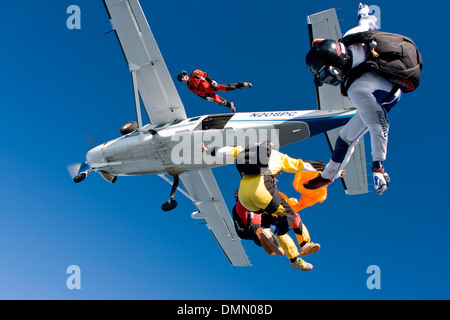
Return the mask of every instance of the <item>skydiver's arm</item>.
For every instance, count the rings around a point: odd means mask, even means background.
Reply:
[[[273,172],[279,172],[280,170],[291,173],[295,173],[305,171],[316,171],[310,163],[304,162],[300,159],[296,159],[292,158],[285,154],[279,152],[275,150],[272,150],[271,160],[269,163],[270,170]],[[272,155],[274,160],[272,162]]]
[[[217,83],[216,81],[215,81],[207,74],[205,78],[208,83],[210,83],[210,85],[214,88],[216,88],[218,84]]]
[[[240,146],[234,147],[227,147],[229,146],[222,147],[218,147],[208,148],[202,144],[202,151],[207,153],[209,155],[217,157],[226,158],[231,158],[236,159],[238,154],[243,150],[244,150],[244,148]]]
[[[368,31],[371,30],[376,30],[378,29],[377,22],[377,17],[373,15],[369,15],[370,10],[368,6],[361,3],[359,4],[358,13],[358,26],[351,29],[344,34],[344,37],[350,34],[351,34]]]

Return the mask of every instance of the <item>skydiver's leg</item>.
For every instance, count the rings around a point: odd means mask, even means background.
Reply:
[[[334,150],[331,158],[329,162],[322,173],[321,173],[315,178],[303,184],[304,188],[311,190],[315,190],[328,184],[339,177],[342,171],[345,167],[354,151],[354,149],[360,138],[367,132],[367,128],[361,119],[358,111],[346,125],[342,128],[336,141]]]
[[[281,235],[277,235],[278,240],[281,247],[284,251],[290,262],[290,266],[299,270],[304,271],[309,271],[314,267],[309,263],[305,262],[304,260],[299,257],[301,251],[299,252],[294,242],[287,232]],[[278,216],[278,225],[284,226],[284,225],[292,223],[292,227],[296,219],[295,213],[290,207],[285,200],[282,206],[286,209],[286,213]],[[298,214],[297,224],[298,222],[297,232],[301,233],[301,244],[305,241],[307,236],[309,239],[309,234],[300,219],[300,217]],[[307,250],[303,252],[303,256],[309,254],[316,252],[320,249],[320,245],[311,246],[311,250]],[[295,218],[292,222],[292,215]]]
[[[215,88],[216,91],[222,91],[224,92],[229,91],[228,86],[227,84],[217,84]]]
[[[219,96],[219,95],[216,94],[212,96],[212,101],[220,105],[227,107],[234,112],[236,111],[235,107],[233,102],[230,102],[226,100]]]
[[[387,151],[389,124],[387,117],[387,112],[398,103],[401,97],[401,91],[393,89],[393,84],[375,72],[370,72],[364,74],[352,84],[348,91],[348,96],[357,109],[360,114],[361,121],[367,126],[370,132],[371,138],[372,159],[375,168],[386,159]]]
[[[217,84],[215,88],[216,91],[231,91],[245,87],[252,87],[252,84],[247,82],[237,82],[239,83],[223,84]]]
[[[369,130],[371,138],[372,157],[373,161],[382,161],[386,160],[389,127],[389,123],[386,110],[381,106],[372,92],[362,91],[352,92],[352,99],[358,101],[358,111],[361,120]],[[386,92],[387,95],[390,92]]]
[[[275,213],[277,216],[277,218],[273,224],[276,228],[277,232],[277,237],[280,245],[289,259],[295,261],[299,255],[298,249],[291,237],[288,235],[288,231],[292,229],[293,226],[296,219],[295,213],[289,205],[284,199],[282,199],[278,209]],[[301,219],[298,223],[301,224]],[[278,192],[278,190],[275,191]]]
[[[320,174],[323,179],[336,179],[340,176],[341,172],[345,167],[354,151],[354,148],[359,141],[360,138],[367,132],[367,128],[362,121],[358,111],[352,119],[342,128],[336,141],[334,151],[331,158],[324,171]]]
[[[311,242],[311,238],[310,237],[309,232],[304,224],[300,220],[300,216],[296,212],[296,222],[294,223],[293,230],[295,234],[300,247],[300,255],[303,256],[309,255],[315,253],[320,250],[320,244]],[[297,215],[300,222],[299,224],[297,221]]]
[[[295,219],[295,213],[286,201],[281,196],[273,180],[272,176],[263,176],[263,190],[253,196],[257,197],[260,193],[263,196],[260,202],[264,202],[264,207],[260,208],[265,212],[263,215],[268,217],[263,219],[262,223],[265,227],[269,221],[271,226],[263,232],[267,233],[266,239],[261,238],[261,242],[266,241],[277,242],[276,245],[283,249],[279,251],[284,251],[289,259],[295,259],[299,254],[297,247],[291,237],[286,233],[292,229]],[[271,196],[270,198],[266,197],[267,193]],[[274,241],[275,234],[278,241]],[[275,218],[270,216],[276,216]]]

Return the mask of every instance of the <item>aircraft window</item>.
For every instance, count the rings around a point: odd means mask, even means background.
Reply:
[[[225,115],[214,115],[205,117],[200,125],[195,128],[194,130],[200,130],[219,129],[223,129],[227,123],[233,115],[233,114]]]
[[[201,118],[202,117],[196,117],[191,119],[190,118],[189,122],[197,121],[197,120]]]
[[[156,128],[160,128],[164,126],[165,125],[167,124],[165,123],[161,123],[155,126],[155,130]]]
[[[183,121],[184,120],[177,120],[173,121],[170,125],[174,125],[179,123]]]

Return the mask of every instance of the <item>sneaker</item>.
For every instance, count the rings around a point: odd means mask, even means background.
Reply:
[[[272,256],[276,254],[275,253],[265,241],[261,241],[261,233],[264,229],[261,227],[257,229],[256,234],[260,242],[262,247],[266,253]]]
[[[326,179],[322,178],[320,174],[317,177],[311,180],[310,180],[303,184],[303,187],[308,190],[315,190],[325,186],[333,182],[333,179]]]
[[[282,256],[284,255],[284,251],[279,244],[278,240],[272,229],[268,228],[269,229],[263,229],[259,234],[259,238],[261,243],[263,247],[263,249],[265,245],[267,247],[269,251],[265,251],[271,254],[268,252],[273,252],[276,254]]]
[[[315,244],[317,243],[309,242],[311,243],[307,243],[300,248],[300,256],[305,256],[316,253],[317,252],[321,249],[320,244]]]
[[[300,258],[297,258],[295,261],[295,262],[290,261],[290,266],[301,271],[308,271],[312,270],[313,266],[312,264],[306,262]]]

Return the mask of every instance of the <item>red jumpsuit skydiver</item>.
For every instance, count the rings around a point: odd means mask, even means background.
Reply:
[[[223,92],[235,90],[244,87],[252,87],[252,84],[247,82],[241,82],[229,84],[219,84],[215,81],[205,72],[196,68],[188,77],[183,70],[178,76],[178,81],[186,82],[189,90],[197,95],[202,98],[230,108],[235,113],[234,103],[226,100],[215,93],[218,91],[223,91]]]

